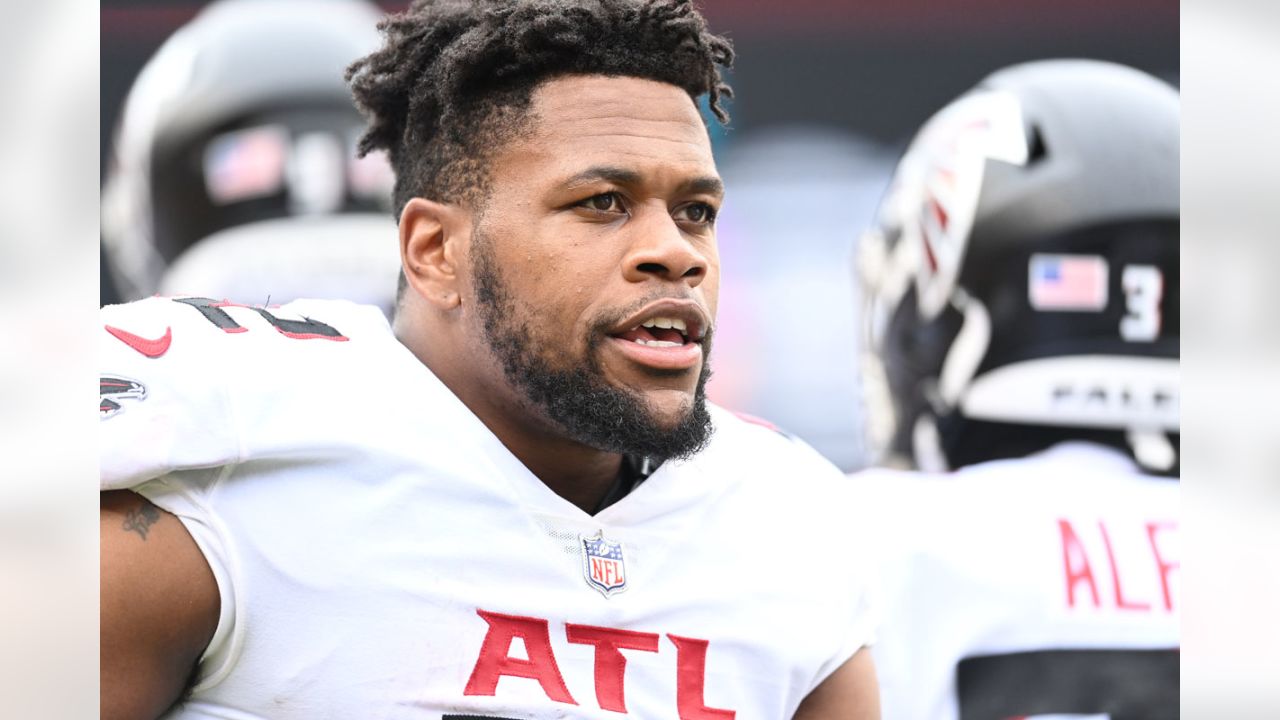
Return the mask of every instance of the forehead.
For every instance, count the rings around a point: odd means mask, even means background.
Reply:
[[[641,173],[714,174],[714,164],[707,130],[692,98],[682,89],[666,83],[630,77],[570,76],[547,81],[534,92],[530,109],[533,119],[529,134],[509,147],[511,159],[547,163],[549,171],[569,171],[576,167],[604,164],[629,167]]]

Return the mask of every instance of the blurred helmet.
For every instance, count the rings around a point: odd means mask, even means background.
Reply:
[[[1127,67],[1084,59],[1025,63],[996,72],[931,118],[907,147],[872,227],[860,240],[857,259],[866,333],[863,375],[870,440],[886,461],[902,460],[927,470],[943,470],[991,459],[1022,456],[1067,438],[1085,439],[1127,448],[1149,470],[1176,471],[1179,422],[1179,95],[1169,84]]]
[[[347,64],[379,47],[378,7],[360,0],[221,0],[210,5],[167,40],[142,70],[126,101],[103,190],[103,240],[113,276],[125,300],[165,291],[199,294],[254,294],[231,299],[260,302],[276,287],[287,286],[311,293],[365,300],[393,296],[399,260],[390,208],[393,178],[385,155],[356,160],[355,145],[364,125],[342,77]],[[362,216],[345,241],[323,250],[318,264],[306,249],[320,218]],[[188,263],[173,284],[164,282],[165,273],[190,249],[210,238],[229,249],[224,253],[206,249],[198,264]],[[362,259],[348,268],[326,259],[344,251]]]

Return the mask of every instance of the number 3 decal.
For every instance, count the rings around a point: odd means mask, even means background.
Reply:
[[[1121,283],[1126,302],[1126,315],[1121,319],[1120,328],[1121,337],[1128,342],[1151,342],[1158,338],[1161,326],[1160,306],[1163,294],[1163,275],[1157,267],[1149,265],[1128,265],[1123,268]]]

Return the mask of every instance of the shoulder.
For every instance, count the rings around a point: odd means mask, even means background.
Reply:
[[[388,323],[378,308],[335,300],[300,300],[281,306],[251,306],[199,297],[161,297],[157,296],[125,304],[107,306],[100,310],[105,332],[117,341],[114,347],[125,347],[147,358],[160,358],[187,345],[207,346],[219,342],[224,348],[264,346],[289,340],[326,340],[332,342],[348,342],[355,338],[388,334]]]
[[[325,356],[352,355],[380,343],[395,342],[385,319],[377,308],[342,301],[297,301],[281,307],[253,307],[195,297],[156,297],[121,305],[105,306],[101,311],[101,328],[98,334],[100,369],[105,376],[114,373],[126,374],[126,379],[145,382],[143,378],[127,378],[127,371],[148,375],[155,382],[171,374],[218,377],[250,364],[257,373],[268,372],[276,360],[293,359],[302,354],[322,363]]]
[[[1129,455],[1115,448],[1088,442],[1068,441],[1024,457],[986,462],[964,467],[947,476],[972,491],[1001,492],[1012,498],[1024,498],[1027,502],[1050,501],[1067,502],[1074,497],[1104,497],[1123,494],[1131,489],[1136,492],[1178,492],[1177,480],[1145,474]]]
[[[173,470],[234,464],[246,456],[246,422],[270,423],[267,432],[275,432],[285,424],[277,422],[284,408],[294,409],[293,420],[307,417],[310,398],[339,378],[359,372],[377,372],[373,362],[394,362],[396,341],[379,309],[338,301],[300,301],[277,308],[246,307],[203,298],[154,298],[102,308],[98,333],[100,386],[100,479],[102,488],[127,488]]]
[[[744,418],[714,405],[711,409],[715,430],[712,441],[696,463],[705,475],[711,475],[726,484],[735,501],[725,506],[726,511],[753,518],[754,523],[765,517],[778,529],[809,537],[833,533],[844,537],[851,525],[849,482],[836,466],[801,439],[751,418]]]
[[[102,307],[97,335],[101,398],[100,413],[104,418],[120,413],[128,406],[166,386],[180,390],[171,396],[186,403],[210,401],[221,385],[268,385],[307,373],[321,372],[331,361],[360,356],[367,362],[369,353],[397,343],[379,309],[341,301],[297,301],[281,307],[250,307],[195,297],[154,297],[130,303]]]
[[[712,440],[705,454],[709,463],[732,465],[751,469],[750,476],[775,477],[780,473],[790,478],[821,483],[839,482],[844,478],[834,465],[801,439],[763,419],[711,405],[710,409],[715,429]]]
[[[716,498],[713,516],[719,519],[737,554],[749,558],[764,580],[787,598],[787,609],[804,608],[816,618],[827,618],[829,634],[825,661],[818,680],[827,676],[873,638],[877,615],[872,597],[877,562],[864,508],[851,493],[848,478],[833,464],[805,442],[755,418],[744,418],[718,407],[711,408],[716,431],[703,463],[703,475],[713,475],[728,485],[728,492]],[[813,593],[813,583],[822,582],[822,593]]]

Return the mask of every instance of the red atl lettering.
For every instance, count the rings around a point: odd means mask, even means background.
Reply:
[[[547,619],[500,614],[477,609],[477,613],[488,623],[488,630],[482,644],[478,659],[464,691],[465,695],[495,696],[499,678],[504,675],[537,680],[548,697],[554,701],[576,705],[565,684],[551,649]],[[512,642],[515,637],[522,638],[529,659],[512,658],[509,653]]]
[[[1095,607],[1100,607],[1100,601],[1096,584],[1084,547],[1068,520],[1059,519],[1066,582],[1068,606],[1074,608],[1076,604],[1076,585],[1082,581],[1087,582]]]
[[[1117,609],[1141,611],[1150,611],[1150,604],[1143,602],[1129,602],[1125,600],[1122,589],[1120,577],[1109,535],[1104,522],[1098,521],[1098,527],[1107,555],[1110,567],[1113,584],[1115,602]]]
[[[1180,562],[1169,562],[1164,559],[1157,540],[1157,534],[1163,530],[1177,530],[1177,522],[1147,522],[1146,526],[1147,534],[1159,573],[1165,608],[1172,613],[1173,607],[1173,602],[1170,590],[1169,575],[1171,570],[1180,569]]]
[[[566,631],[568,643],[593,645],[595,649],[594,676],[597,701],[602,709],[626,714],[624,682],[625,678],[626,659],[619,649],[627,649],[658,653],[660,636],[657,634],[566,623]]]
[[[677,707],[680,720],[732,720],[736,715],[735,711],[708,707],[704,703],[706,655],[709,644],[707,640],[687,638],[669,634],[667,636],[677,647]]]
[[[507,615],[477,609],[477,614],[489,624],[478,659],[465,688],[465,695],[495,696],[499,678],[505,675],[537,680],[548,697],[554,701],[576,705],[567,688],[554,657],[549,638],[548,621],[539,618]],[[600,708],[626,714],[625,689],[626,659],[620,650],[634,650],[659,653],[659,634],[566,623],[567,642],[594,646],[595,653],[594,674],[596,695]],[[734,720],[736,711],[709,707],[705,703],[706,663],[709,641],[667,634],[676,648],[676,706],[680,720]],[[528,655],[528,660],[510,657],[511,644],[516,637],[523,639]]]

